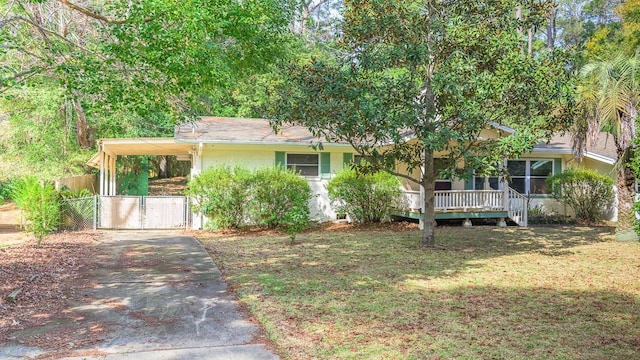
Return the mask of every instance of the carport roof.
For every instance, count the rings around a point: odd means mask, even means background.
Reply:
[[[100,153],[106,153],[112,156],[139,155],[165,156],[172,155],[189,155],[194,148],[193,144],[178,143],[172,138],[128,138],[124,139],[100,139],[99,146],[100,151],[93,156],[88,162],[89,166],[100,167]]]

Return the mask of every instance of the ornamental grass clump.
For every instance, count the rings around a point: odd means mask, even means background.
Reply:
[[[26,230],[34,235],[38,240],[38,245],[40,245],[44,237],[58,230],[61,222],[62,210],[60,198],[52,183],[46,181],[42,181],[34,177],[26,177],[13,183],[11,189],[11,197],[18,208],[24,213],[25,225]]]

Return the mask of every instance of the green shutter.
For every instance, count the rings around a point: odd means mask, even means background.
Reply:
[[[321,177],[323,178],[327,178],[329,177],[331,172],[330,159],[330,153],[326,152],[322,152],[320,155],[320,167]]]
[[[555,158],[553,159],[554,163],[554,174],[558,174],[562,172],[562,159],[560,158]]]
[[[474,180],[473,171],[471,170],[472,171],[468,171],[468,179],[465,179],[464,184],[464,189],[467,190],[474,190]]]
[[[276,167],[280,167],[281,169],[285,169],[286,167],[285,152],[277,151],[275,153],[275,163]]]
[[[348,168],[353,160],[353,154],[351,153],[343,153],[343,166],[345,169]]]

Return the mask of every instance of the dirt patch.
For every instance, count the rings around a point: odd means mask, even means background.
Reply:
[[[183,196],[187,185],[187,177],[172,177],[174,178],[160,179],[150,179],[149,184],[149,195],[156,196]]]
[[[49,348],[74,342],[73,335],[78,331],[63,331],[50,336],[16,337],[11,334],[35,327],[46,325],[55,319],[64,319],[65,304],[69,301],[81,299],[81,294],[77,289],[83,287],[79,271],[90,267],[91,260],[95,254],[95,245],[98,235],[94,233],[59,233],[47,237],[40,246],[33,240],[0,248],[0,284],[0,342],[12,340],[34,346]],[[14,301],[7,299],[8,295],[21,288]]]
[[[12,203],[8,203],[0,205],[0,227],[8,225],[14,225],[16,226],[20,224],[20,210]]]

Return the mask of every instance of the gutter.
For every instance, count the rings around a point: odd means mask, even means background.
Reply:
[[[591,152],[588,151],[584,153],[585,157],[601,162],[611,165],[614,165],[616,162],[616,160],[606,156]],[[573,151],[569,149],[562,149],[540,148],[534,148],[531,153],[532,154],[538,153],[549,154],[553,153],[556,154],[567,154],[574,155]]]
[[[217,144],[240,145],[280,145],[303,146],[313,146],[313,143],[287,142],[267,141],[269,142],[261,141],[240,141],[218,140],[209,140],[205,141],[195,140],[185,140],[175,139],[175,143],[196,144]],[[350,144],[330,143],[322,143],[322,146],[353,148]]]

